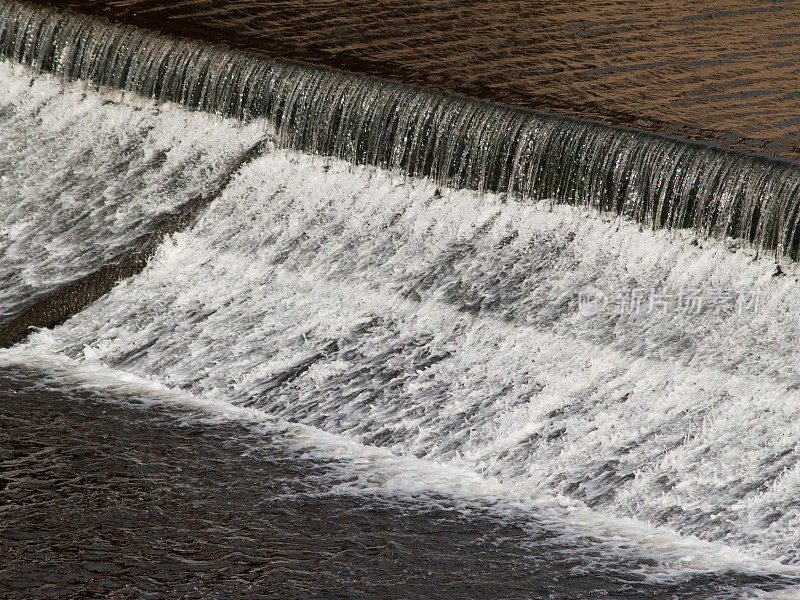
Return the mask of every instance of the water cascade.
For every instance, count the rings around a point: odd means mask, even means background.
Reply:
[[[751,571],[797,581],[800,475],[800,301],[796,265],[732,250],[738,244],[792,259],[799,251],[800,169],[797,164],[634,130],[522,110],[164,36],[98,19],[7,0],[0,2],[0,140],[0,319],[0,368],[86,387],[108,399],[124,393],[209,411],[221,420],[237,414],[304,444],[302,452],[339,456],[351,488],[366,484],[465,496],[553,509],[560,527],[580,529],[609,547],[656,557],[651,573]]]
[[[796,256],[800,239],[797,228],[800,193],[800,171],[797,164],[650,133],[485,103],[453,95],[426,91],[375,79],[261,57],[189,40],[181,40],[97,19],[9,0],[0,3],[0,55],[68,80],[81,79],[102,87],[131,91],[154,100],[175,102],[191,108],[243,119],[266,117],[277,129],[279,142],[286,147],[400,171],[409,176],[429,176],[441,185],[504,193],[532,201],[547,200],[614,212],[658,228],[694,228],[700,236],[732,237],[779,255]]]

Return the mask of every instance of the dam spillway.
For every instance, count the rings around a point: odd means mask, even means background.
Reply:
[[[266,118],[275,128],[280,146],[398,171],[409,176],[429,177],[441,185],[510,194],[531,201],[545,200],[613,212],[655,227],[694,228],[700,236],[730,237],[782,256],[797,254],[798,166],[792,161],[762,157],[677,138],[484,103],[449,94],[433,93],[376,79],[255,56],[188,40],[180,40],[63,11],[5,2],[0,15],[0,54],[37,70],[52,72],[66,80],[80,79],[104,88],[117,89],[237,119]]]
[[[31,570],[25,558],[43,550],[86,582],[96,562],[116,565],[143,588],[173,576],[215,594],[215,583],[188,574],[186,555],[212,570],[225,564],[228,585],[278,577],[266,552],[271,539],[287,539],[279,580],[295,593],[317,575],[332,589],[385,590],[386,582],[357,576],[359,560],[385,568],[374,556],[384,534],[391,551],[408,535],[442,588],[453,584],[429,535],[444,523],[458,523],[441,538],[441,548],[457,548],[468,529],[477,555],[489,556],[501,526],[513,531],[512,561],[495,560],[495,588],[463,587],[466,596],[487,597],[502,586],[509,596],[522,595],[510,571],[536,573],[560,598],[589,593],[719,598],[779,591],[797,583],[798,323],[795,162],[674,137],[510,107],[168,36],[52,8],[6,1],[0,10],[0,116],[3,121],[0,167],[0,260],[2,324],[41,306],[57,307],[53,322],[17,322],[28,338],[0,352],[4,431],[5,448],[30,447],[29,455],[4,454],[3,493],[23,532],[4,533],[21,550],[3,568],[21,582]],[[48,471],[65,495],[85,484],[104,490],[86,501],[98,522],[73,509],[63,511],[83,539],[99,545],[85,566],[51,550],[38,525],[61,517],[62,506],[47,513],[47,479],[26,476],[37,464],[37,437],[76,445]],[[180,552],[161,546],[162,558],[146,569],[148,551],[114,535],[114,522],[139,523],[144,513],[163,525]],[[135,472],[153,472],[154,484],[129,495],[125,475],[96,482],[83,443]],[[296,526],[314,511],[312,539],[335,555],[336,568],[309,569]],[[28,502],[19,490],[39,491],[41,522],[21,519]],[[341,548],[349,521],[364,528],[355,548]],[[466,563],[470,586],[481,584],[480,562]],[[532,571],[531,550],[545,553],[547,568]],[[241,490],[240,502],[231,502],[225,485]],[[77,283],[92,293],[72,300]],[[186,525],[192,515],[214,526]],[[395,517],[413,532],[394,530]]]

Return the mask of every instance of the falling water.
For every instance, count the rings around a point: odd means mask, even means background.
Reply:
[[[0,64],[0,139],[9,151],[1,160],[0,317],[43,295],[68,307],[49,320],[24,319],[1,333],[0,380],[8,382],[2,410],[15,416],[25,401],[48,413],[84,394],[195,409],[226,433],[235,418],[314,465],[338,456],[336,490],[422,490],[483,503],[494,511],[548,517],[548,527],[603,547],[602,560],[586,552],[587,571],[611,562],[627,565],[613,583],[641,597],[629,574],[668,587],[691,573],[767,590],[798,582],[800,457],[800,296],[794,264],[776,273],[774,263],[699,237],[731,237],[783,256],[796,257],[800,171],[795,164],[616,127],[519,110],[319,68],[272,60],[18,2],[0,2],[0,54],[27,67]],[[80,433],[113,459],[117,437],[95,434],[92,419],[131,420],[129,406],[109,416],[91,408]],[[606,298],[631,299],[642,290],[662,299],[648,305],[581,304],[586,288]],[[663,298],[688,291],[710,301],[682,311]],[[711,301],[744,291],[761,299],[746,310]],[[248,489],[257,497],[266,488],[247,472]],[[90,294],[69,305],[77,280]],[[162,462],[164,441],[142,456]],[[133,265],[105,277],[121,255]],[[142,437],[124,425],[115,425],[125,440]],[[674,232],[651,231],[619,215]],[[27,335],[29,324],[55,326]],[[8,481],[30,480],[21,469]],[[125,559],[140,566],[139,553]]]
[[[468,98],[417,89],[385,81],[256,56],[189,40],[175,39],[102,20],[7,0],[0,4],[0,54],[38,70],[56,73],[66,80],[78,79],[238,119],[266,117],[276,126],[280,143],[289,148],[397,170],[409,176],[429,176],[442,185],[505,193],[528,200],[546,200],[596,208],[633,218],[655,228],[694,228],[700,236],[731,237],[783,256],[796,257],[800,238],[797,228],[800,199],[800,170],[796,164],[654,134],[480,102]]]
[[[200,397],[259,410],[373,446],[436,462],[464,464],[519,491],[569,496],[607,513],[641,518],[711,540],[720,540],[763,556],[797,562],[797,447],[800,377],[798,295],[794,278],[771,278],[772,265],[723,248],[701,248],[686,240],[592,219],[564,206],[556,211],[446,190],[439,198],[432,182],[400,184],[388,174],[338,163],[326,167],[299,154],[270,152],[243,168],[195,227],[167,239],[143,273],[124,282],[59,328],[35,334],[18,350],[25,362],[53,354],[156,379]],[[635,309],[584,314],[578,307],[578,291],[589,284],[604,291],[694,289],[705,296],[739,287],[762,290],[760,307],[741,311],[708,303],[693,311]]]

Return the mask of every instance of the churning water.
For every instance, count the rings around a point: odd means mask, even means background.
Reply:
[[[0,313],[1,419],[9,425],[0,457],[3,577],[6,595],[63,594],[288,597],[455,595],[470,597],[734,597],[791,592],[800,575],[798,444],[800,440],[800,290],[792,259],[797,253],[798,165],[611,126],[529,112],[180,40],[32,5],[3,1],[0,5],[0,132]],[[12,345],[26,328],[61,323]],[[151,260],[122,268],[142,246]],[[57,531],[63,503],[74,503],[65,516],[69,532]],[[137,523],[154,520],[162,527],[142,532]]]

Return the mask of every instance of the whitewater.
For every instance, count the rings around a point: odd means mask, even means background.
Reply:
[[[3,273],[15,273],[4,287],[4,309],[11,311],[15,299],[81,276],[159,215],[213,184],[253,143],[267,138],[273,144],[238,170],[193,227],[166,237],[145,269],[54,330],[41,330],[0,355],[3,367],[40,370],[64,381],[201,409],[218,419],[241,419],[282,430],[286,442],[323,455],[345,457],[359,474],[349,488],[434,492],[528,510],[572,532],[599,537],[611,550],[659,557],[651,576],[731,569],[794,575],[798,544],[796,447],[798,438],[797,277],[791,264],[777,277],[775,260],[687,231],[652,231],[624,218],[576,208],[447,188],[432,181],[277,148],[268,122],[241,124],[116,93],[63,84],[4,63],[0,65],[4,158],[2,174]],[[675,310],[583,311],[579,296],[588,287],[611,295],[632,290],[758,290],[759,306],[744,312],[708,305],[691,314]],[[78,194],[96,198],[95,205],[80,202]]]
[[[66,388],[102,394],[104,401],[172,409],[212,428],[235,424],[315,462],[337,461],[331,493],[422,498],[545,527],[587,551],[587,568],[625,563],[648,582],[678,582],[699,574],[747,574],[761,581],[725,595],[799,597],[800,566],[800,447],[800,296],[797,265],[800,177],[797,164],[643,132],[513,109],[302,65],[268,60],[17,2],[0,3],[0,91],[0,344],[0,369],[42,381],[49,391]]]

